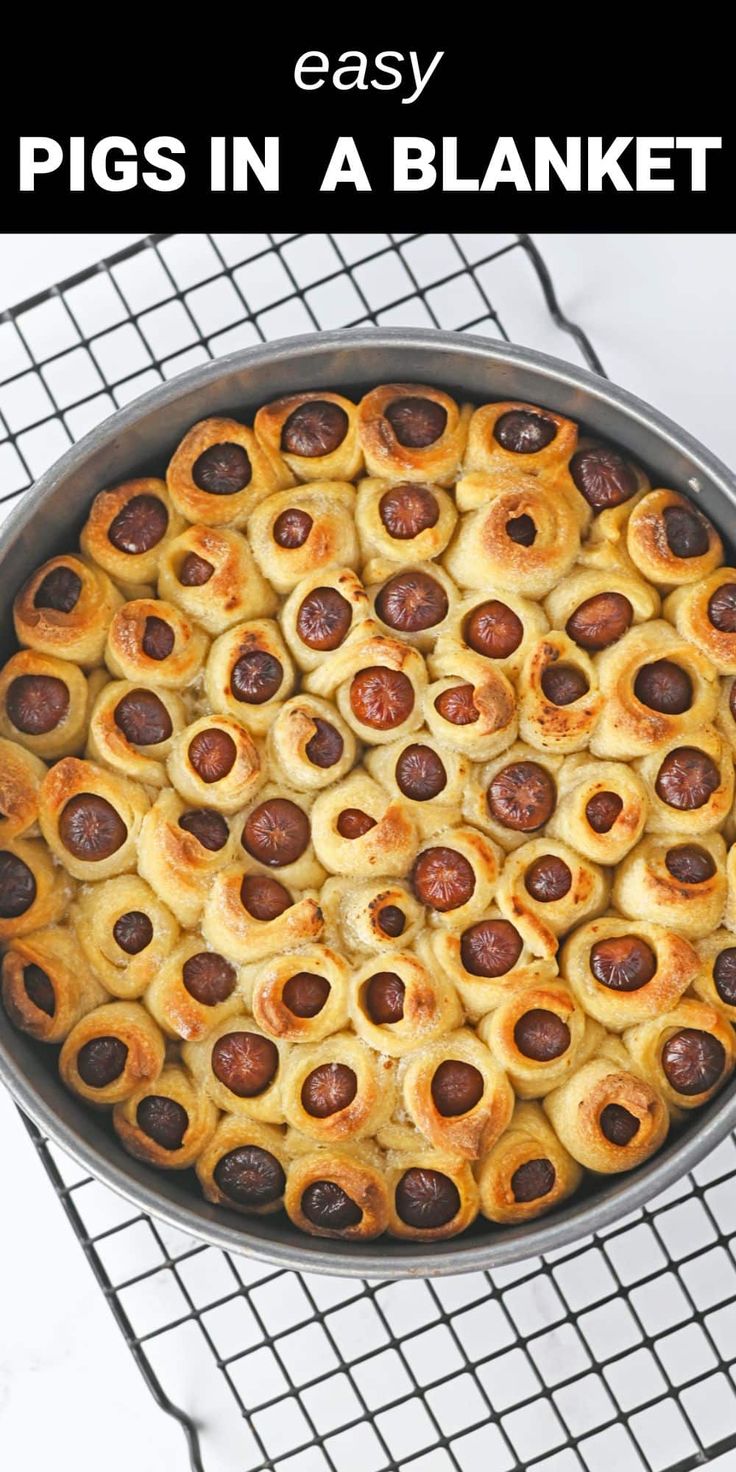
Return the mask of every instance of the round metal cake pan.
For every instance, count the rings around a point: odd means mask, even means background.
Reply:
[[[432,383],[477,403],[505,399],[527,400],[571,417],[587,429],[622,446],[647,467],[654,482],[692,494],[728,538],[736,528],[736,480],[726,467],[688,434],[644,402],[587,371],[528,350],[464,334],[368,327],[278,341],[211,362],[153,390],[99,425],[41,478],[0,531],[0,652],[5,659],[12,648],[12,598],[23,580],[45,558],[74,546],[92,498],[98,489],[138,474],[162,473],[181,435],[198,419],[222,412],[249,419],[258,406],[285,392],[328,387],[354,394],[383,381],[408,381]],[[267,1260],[280,1267],[381,1279],[454,1273],[497,1266],[558,1249],[638,1209],[693,1167],[736,1126],[736,1090],[733,1085],[689,1121],[650,1162],[629,1175],[590,1179],[581,1193],[561,1210],[524,1227],[499,1228],[482,1220],[458,1240],[432,1245],[400,1243],[387,1238],[363,1245],[308,1238],[291,1226],[284,1214],[247,1218],[204,1202],[192,1177],[150,1169],[124,1154],[106,1119],[90,1111],[63,1088],[56,1072],[56,1049],[44,1048],[13,1029],[0,1007],[0,1078],[40,1129],[95,1176],[139,1208],[215,1246]]]

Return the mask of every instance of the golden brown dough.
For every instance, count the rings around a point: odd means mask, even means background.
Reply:
[[[282,634],[298,667],[305,671],[315,670],[324,663],[326,657],[340,647],[358,623],[369,615],[370,609],[367,595],[360,577],[349,567],[321,569],[303,578],[284,601],[279,616]]]
[[[104,661],[112,674],[120,679],[141,682],[155,688],[182,689],[194,683],[204,663],[209,645],[208,635],[172,604],[157,599],[139,598],[123,605],[114,616],[109,630]]]
[[[555,475],[575,451],[578,439],[577,424],[545,408],[519,401],[501,401],[482,405],[474,410],[470,423],[464,465],[465,472],[479,471],[490,472],[511,470],[546,477]]]
[[[400,1148],[387,1144],[386,1176],[389,1198],[389,1234],[400,1239],[427,1242],[447,1240],[466,1230],[477,1217],[479,1209],[478,1189],[470,1164],[455,1153],[432,1148],[418,1131],[403,1132]]]
[[[468,824],[439,832],[421,845],[412,868],[411,881],[415,896],[426,908],[429,923],[440,927],[461,928],[484,912],[494,897],[498,883],[501,860],[500,850],[487,836]]]
[[[145,993],[145,1004],[168,1038],[195,1042],[208,1037],[221,1023],[243,1010],[243,978],[237,967],[225,957],[208,949],[199,934],[187,934],[162,960]]]
[[[403,797],[391,798],[379,784],[358,768],[345,779],[319,794],[313,804],[311,815],[312,839],[317,857],[328,873],[360,877],[374,873],[381,876],[399,877],[407,874],[417,850],[418,834],[409,806]]]
[[[425,1044],[459,1027],[463,1020],[463,1011],[458,997],[451,983],[437,971],[431,969],[416,955],[404,950],[392,953],[389,958],[372,956],[351,975],[349,993],[350,1016],[355,1032],[376,1052],[398,1058],[406,1057]]]
[[[344,958],[326,945],[314,945],[302,947],[284,956],[273,957],[256,968],[250,982],[250,1005],[255,1019],[268,1035],[293,1043],[318,1043],[331,1034],[343,1030],[347,1024],[350,970]]]
[[[426,836],[460,821],[462,798],[470,777],[471,763],[460,753],[450,750],[427,732],[421,730],[410,736],[368,752],[366,759],[367,769],[371,776],[382,785],[390,796],[405,803],[421,835]]]
[[[289,1167],[284,1205],[291,1220],[301,1230],[317,1237],[364,1241],[373,1239],[386,1230],[389,1215],[388,1190],[381,1152],[369,1141],[310,1150],[294,1159]]]
[[[245,536],[233,529],[195,525],[189,526],[164,546],[160,561],[158,584],[158,596],[179,608],[213,637],[241,621],[273,616],[278,609],[278,597],[258,568]]]
[[[359,739],[369,744],[382,744],[419,728],[422,722],[422,706],[427,684],[426,666],[419,652],[399,639],[382,634],[375,620],[366,618],[356,626],[340,648],[328,656],[321,667],[306,674],[304,685],[311,693],[334,698],[340,713]]]
[[[153,1084],[158,1078],[164,1065],[165,1045],[160,1030],[145,1008],[135,1001],[116,1001],[104,1004],[87,1013],[71,1030],[62,1047],[59,1059],[59,1070],[62,1081],[69,1090],[96,1107],[110,1106],[128,1098],[139,1086]]]
[[[668,739],[696,731],[713,718],[718,698],[718,684],[715,669],[702,654],[679,635],[666,620],[656,620],[633,628],[614,645],[597,656],[596,662],[603,707],[590,742],[592,755],[626,760],[659,749]]]
[[[60,925],[12,940],[2,959],[2,997],[6,1012],[15,1026],[42,1042],[60,1043],[86,1012],[99,1005],[106,999],[103,987],[80,957],[74,932]]]
[[[726,846],[721,834],[709,833],[692,840],[676,835],[646,835],[620,864],[613,878],[612,901],[622,913],[632,919],[642,918],[678,932],[690,939],[702,938],[721,924],[727,897]]]
[[[143,818],[138,843],[138,871],[154,892],[166,903],[181,925],[189,929],[197,925],[201,917],[212,875],[234,861],[237,854],[237,836],[222,814],[216,808],[192,807],[172,789],[166,787]]]
[[[588,655],[563,632],[552,630],[529,648],[520,676],[519,727],[521,739],[541,750],[565,753],[577,751],[588,746],[594,733],[603,704],[595,665]]]
[[[547,596],[543,605],[552,628],[560,630],[564,629],[577,645],[592,655],[614,644],[631,626],[658,618],[662,603],[657,591],[633,571],[629,573],[624,568],[613,570],[596,567],[576,565],[570,572]]]
[[[526,597],[542,598],[574,565],[580,548],[581,512],[569,497],[554,494],[535,476],[520,471],[496,477],[475,471],[458,484],[458,506],[475,505],[462,516],[454,538],[443,558],[444,566],[460,587],[469,589],[523,591]]]
[[[282,458],[257,438],[252,429],[233,419],[216,417],[199,421],[187,433],[177,448],[167,469],[167,487],[174,506],[186,520],[208,526],[243,527],[253,507],[265,496],[293,484],[293,476]]]
[[[642,837],[649,810],[646,785],[638,772],[623,762],[597,761],[584,752],[566,757],[556,775],[557,803],[545,829],[549,834],[562,840],[596,863],[611,866],[618,863]]]
[[[698,999],[685,997],[669,1010],[626,1031],[624,1041],[638,1069],[674,1112],[698,1108],[712,1098],[730,1077],[736,1063],[736,1043],[732,1027],[719,1008]]]
[[[259,792],[256,798],[249,801],[235,817],[233,826],[236,854],[244,854],[254,872],[271,874],[285,886],[302,890],[319,888],[326,877],[325,871],[315,851],[311,828],[312,795],[280,784],[268,783]]]
[[[270,452],[281,456],[298,481],[309,482],[316,480],[354,480],[363,468],[363,456],[358,433],[358,408],[350,399],[330,391],[319,390],[285,395],[260,408],[254,418],[254,431],[259,440]]]
[[[481,1160],[478,1173],[481,1213],[499,1225],[523,1223],[535,1219],[566,1199],[578,1188],[583,1177],[580,1167],[557,1138],[540,1106],[530,1102],[518,1102],[509,1126],[491,1151]]]
[[[477,1159],[488,1151],[506,1128],[513,1112],[514,1096],[509,1080],[488,1048],[470,1029],[460,1028],[409,1055],[401,1070],[401,1086],[404,1106],[417,1129],[437,1148],[471,1160]]]
[[[722,827],[732,807],[734,794],[734,766],[730,747],[712,726],[704,725],[684,737],[672,738],[634,764],[646,787],[648,804],[647,831],[695,836]]]
[[[560,969],[585,1011],[613,1033],[670,1010],[696,981],[699,969],[698,958],[693,946],[682,936],[644,919],[634,921],[613,914],[603,916],[578,928],[566,939],[560,954]]]
[[[582,435],[566,467],[559,471],[558,482],[564,488],[574,487],[591,508],[593,518],[588,531],[588,545],[601,547],[607,543],[614,548],[625,542],[626,525],[633,509],[650,488],[650,482],[644,471],[622,450],[588,436]]]
[[[565,1083],[545,1098],[543,1107],[561,1143],[580,1164],[591,1170],[604,1174],[616,1173],[634,1168],[650,1157],[665,1140],[669,1127],[669,1112],[661,1094],[639,1075],[631,1056],[618,1038],[609,1038],[603,1044],[597,1057],[588,1061]]]
[[[385,952],[387,961],[393,951],[412,948],[424,923],[424,911],[405,882],[388,878],[377,878],[360,881],[355,877],[340,877],[327,878],[320,894],[320,905],[324,918],[326,936],[346,955],[352,958],[362,958],[369,952],[378,959]]]
[[[280,710],[282,701],[292,693],[295,680],[294,666],[283,642],[278,625],[272,620],[260,619],[236,625],[219,636],[212,645],[205,670],[205,692],[212,710],[223,715],[233,717],[255,735],[264,735]]]
[[[490,596],[487,589],[467,594],[457,602],[448,615],[445,631],[440,633],[428,661],[432,673],[447,673],[460,657],[466,670],[472,668],[468,655],[473,655],[479,672],[486,672],[488,665],[513,679],[518,675],[531,644],[547,632],[549,624],[542,606],[514,591],[506,591],[498,597]]]
[[[0,855],[0,942],[5,942],[56,923],[63,917],[73,893],[73,885],[68,875],[54,862],[45,844],[39,840],[20,837],[12,839],[4,839]]]
[[[714,666],[720,675],[736,675],[736,568],[719,567],[709,575],[675,589],[665,600],[664,613],[674,624],[681,636],[698,647]]]
[[[50,769],[43,782],[39,797],[39,821],[42,834],[52,854],[76,878],[82,880],[99,880],[134,870],[136,863],[136,853],[142,820],[149,808],[149,800],[142,786],[90,762],[68,756]]]
[[[267,1037],[249,1014],[242,1010],[228,1016],[201,1040],[185,1042],[182,1047],[182,1058],[197,1083],[217,1107],[232,1114],[243,1114],[254,1120],[270,1124],[283,1123],[284,1078],[290,1050],[287,1044]]]
[[[360,559],[355,519],[355,490],[348,482],[326,480],[269,495],[252,510],[248,522],[248,539],[255,559],[262,573],[279,594],[287,594],[303,579],[317,571],[345,567],[356,568]]]
[[[144,477],[126,482],[112,489],[100,491],[94,499],[89,515],[80,535],[80,546],[85,555],[103,569],[128,596],[135,597],[140,590],[155,584],[162,555],[167,545],[184,528],[184,519],[174,508],[168,495],[165,482],[157,478]]]
[[[723,560],[723,546],[720,536],[712,524],[693,503],[673,490],[656,489],[649,492],[634,508],[627,525],[627,548],[630,556],[643,576],[664,591],[685,584],[695,583],[708,576]]]
[[[372,1136],[392,1115],[395,1103],[395,1064],[387,1058],[379,1056],[360,1039],[347,1032],[341,1032],[314,1044],[299,1045],[290,1051],[284,1071],[283,1106],[287,1121],[296,1130],[321,1144],[330,1145]]]
[[[441,556],[450,541],[457,519],[457,511],[451,495],[439,486],[369,477],[360,482],[355,515],[361,554],[367,580],[377,581],[382,577],[381,569],[393,564],[416,565]]]
[[[578,854],[564,842],[546,836],[532,839],[508,855],[497,888],[497,903],[504,917],[514,924],[534,955],[549,957],[556,953],[559,937],[576,925],[602,912],[607,905],[610,883],[606,871]]]
[[[695,947],[700,963],[698,973],[692,985],[692,990],[701,1000],[719,1008],[732,1023],[736,1022],[736,941],[731,931],[720,928],[713,933],[696,942]]]
[[[101,663],[110,623],[115,612],[123,603],[123,596],[104,571],[71,554],[63,554],[42,564],[25,583],[15,598],[13,609],[15,632],[20,644],[43,654],[72,661],[89,670]]]
[[[0,844],[6,840],[25,835],[35,829],[38,812],[38,793],[46,771],[45,763],[16,742],[0,737]]]
[[[429,661],[434,679],[424,693],[424,718],[430,731],[442,744],[465,754],[475,761],[488,760],[511,745],[518,733],[518,710],[514,688],[504,674],[486,662],[483,667],[477,657],[470,651],[446,647],[431,656]]]
[[[716,714],[716,723],[719,729],[729,743],[736,759],[736,692],[736,678],[732,677],[721,683]]]
[[[249,864],[232,864],[214,876],[206,896],[202,930],[208,945],[242,964],[256,962],[319,939],[323,934],[324,921],[316,892],[301,893],[289,890],[272,876],[259,873]]]
[[[275,779],[303,791],[313,792],[328,786],[344,777],[354,765],[357,752],[357,743],[353,733],[332,704],[316,696],[303,693],[284,702],[269,727],[267,738],[267,755],[269,768]]]
[[[604,1034],[602,1027],[586,1014],[569,987],[561,980],[522,987],[510,995],[478,1025],[477,1035],[486,1043],[498,1065],[505,1071],[519,1099],[540,1099],[562,1083],[598,1050]]]
[[[78,942],[89,965],[109,993],[122,999],[135,999],[144,992],[170,954],[179,937],[179,925],[161,898],[137,874],[124,874],[91,886],[82,886],[69,915]]]
[[[262,1123],[243,1114],[223,1114],[214,1133],[198,1157],[195,1167],[202,1191],[207,1200],[237,1212],[260,1215],[269,1214],[281,1208],[290,1158],[284,1129],[267,1123]]]
[[[168,777],[179,795],[194,806],[212,807],[226,814],[235,813],[263,784],[265,774],[260,754],[249,732],[232,716],[215,714],[199,717],[175,738],[167,762]]]
[[[451,486],[458,477],[466,443],[471,408],[468,404],[460,408],[448,394],[434,387],[408,383],[397,383],[376,387],[363,397],[358,407],[360,439],[368,475],[387,479],[434,483],[442,487]]]
[[[91,706],[99,683],[99,675],[94,675],[88,680],[79,668],[70,662],[32,650],[22,650],[11,657],[0,671],[0,735],[22,746],[39,758],[50,761],[81,752],[84,746]]]
[[[407,644],[427,653],[434,648],[435,642],[448,628],[459,600],[458,590],[452,580],[440,565],[435,563],[420,567],[385,563],[363,568],[363,575],[370,604],[371,615],[381,632],[388,637],[398,636]]]
[[[131,681],[107,681],[96,698],[89,717],[87,753],[90,758],[123,775],[155,787],[163,787],[167,781],[165,762],[171,750],[173,740],[186,726],[188,718],[186,705],[177,692],[163,688],[154,691]]]
[[[208,1098],[195,1088],[189,1074],[180,1067],[169,1065],[164,1068],[154,1084],[145,1083],[124,1101],[117,1103],[113,1110],[113,1126],[125,1149],[134,1157],[162,1169],[182,1170],[192,1166],[212,1139],[218,1120],[218,1112]]]
[[[476,1022],[502,1003],[516,991],[529,986],[545,986],[557,977],[557,964],[554,958],[536,959],[514,925],[503,917],[497,907],[490,907],[487,911],[460,930],[438,930],[430,935],[422,935],[417,946],[418,952],[428,967],[439,966],[441,973],[452,981],[469,1020]]]

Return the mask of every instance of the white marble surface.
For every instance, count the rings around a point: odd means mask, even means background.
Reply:
[[[49,1464],[63,1472],[158,1472],[186,1467],[182,1433],[155,1408],[73,1237],[9,1098],[0,1092],[0,1137],[3,1143],[3,1211],[0,1220],[0,1439],[4,1465],[16,1472],[37,1472]],[[566,309],[588,329],[611,376],[677,418],[733,465],[736,461],[736,417],[733,413],[733,343],[736,336],[736,274],[733,269],[735,236],[536,236],[551,267]],[[130,242],[135,236],[8,236],[0,237],[0,310]],[[532,339],[522,324],[518,337]]]

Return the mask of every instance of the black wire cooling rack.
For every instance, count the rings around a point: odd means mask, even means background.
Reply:
[[[285,1272],[208,1247],[137,1212],[89,1176],[28,1123],[30,1135],[126,1341],[160,1407],[182,1423],[194,1472],[599,1472],[687,1472],[703,1466],[734,1471],[736,1455],[736,1143],[727,1139],[695,1172],[616,1226],[556,1253],[492,1272],[388,1284]],[[0,501],[17,497],[72,441],[148,387],[206,359],[260,340],[369,321],[466,329],[524,343],[604,369],[584,332],[563,314],[544,261],[527,235],[156,235],[0,315]]]

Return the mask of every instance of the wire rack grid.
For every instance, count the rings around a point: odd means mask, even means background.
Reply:
[[[93,1179],[28,1123],[31,1137],[127,1343],[160,1406],[182,1423],[194,1472],[477,1472],[687,1472],[706,1465],[727,1472],[736,1462],[736,1142],[727,1139],[694,1173],[614,1227],[549,1256],[486,1273],[389,1284],[286,1272],[205,1246],[141,1214]],[[150,386],[204,360],[261,340],[369,321],[463,329],[525,343],[604,371],[591,342],[561,310],[546,266],[530,237],[515,235],[213,235],[154,236],[0,315],[0,503],[11,503],[75,438]]]

